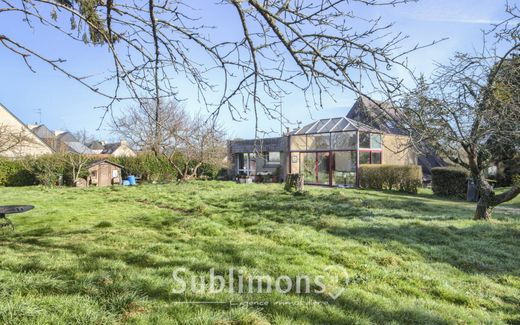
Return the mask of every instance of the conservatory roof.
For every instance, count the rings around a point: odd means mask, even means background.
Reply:
[[[288,135],[295,135],[316,134],[334,132],[357,131],[379,133],[383,132],[358,121],[345,117],[337,117],[339,118],[322,119],[292,131]]]

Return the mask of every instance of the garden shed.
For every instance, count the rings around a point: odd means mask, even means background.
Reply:
[[[106,186],[117,185],[121,184],[122,180],[121,172],[123,167],[122,166],[108,160],[99,160],[89,165],[88,169],[89,175],[88,179],[88,183],[93,186],[97,186],[101,187]]]

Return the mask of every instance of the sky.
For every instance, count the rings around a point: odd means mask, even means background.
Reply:
[[[26,123],[45,123],[49,128],[75,131],[84,129],[98,138],[108,140],[119,140],[110,131],[106,122],[100,126],[103,110],[94,108],[106,104],[106,100],[87,89],[76,81],[70,79],[47,65],[36,60],[31,61],[37,73],[31,72],[20,58],[0,46],[0,102]],[[505,2],[501,0],[420,0],[416,2],[393,7],[383,6],[370,7],[366,6],[356,7],[356,14],[369,18],[382,17],[384,22],[395,24],[392,30],[409,35],[408,40],[402,45],[411,47],[417,43],[426,44],[436,40],[448,38],[434,46],[411,53],[408,57],[409,65],[417,72],[429,75],[437,62],[445,62],[457,51],[472,51],[482,45],[482,30],[505,17]],[[91,47],[75,42],[47,29],[28,29],[20,16],[3,14],[0,18],[0,32],[31,46],[49,57],[67,59],[66,66],[83,75],[101,75],[110,65],[110,55],[105,48]],[[328,118],[346,115],[356,98],[355,94],[337,90],[333,99],[328,99],[321,110],[307,110],[301,93],[293,93],[282,100],[283,114],[291,122],[287,126],[293,128],[300,122],[307,124],[318,118]],[[237,20],[233,12],[214,5],[215,0],[198,0],[193,2],[208,25],[214,25],[219,28],[214,33],[237,33]],[[220,122],[226,130],[229,138],[252,138],[255,134],[255,125],[251,115],[246,121],[236,122],[225,111],[220,117]],[[196,89],[179,76],[177,84],[186,109],[193,113],[204,111],[203,105],[199,102]],[[264,129],[280,130],[279,122],[261,118],[260,125]],[[114,115],[122,114],[127,103],[116,108]]]

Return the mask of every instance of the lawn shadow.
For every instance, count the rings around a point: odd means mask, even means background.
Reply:
[[[333,228],[327,229],[328,233],[345,238],[358,240],[369,245],[376,243],[385,246],[386,249],[391,251],[395,249],[395,254],[400,254],[397,246],[403,245],[418,252],[427,260],[434,262],[448,263],[463,272],[476,274],[481,273],[492,275],[520,275],[520,256],[516,253],[520,248],[520,231],[506,225],[492,224],[477,224],[467,227],[442,226],[419,223],[407,223],[398,225],[387,224],[383,225],[369,225],[353,227]]]

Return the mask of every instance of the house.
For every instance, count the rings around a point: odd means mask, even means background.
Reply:
[[[0,156],[12,158],[29,155],[36,156],[48,154],[52,154],[54,152],[53,148],[46,143],[32,132],[27,126],[5,107],[4,105],[0,104]]]
[[[287,173],[287,169],[283,167],[288,165],[287,158],[287,137],[280,137],[276,138],[257,139],[247,140],[234,140],[228,142],[228,158],[233,168],[230,169],[232,177],[240,175],[250,176],[254,176],[258,173],[269,173],[274,175],[278,172],[280,178],[284,179]]]
[[[88,169],[89,174],[87,183],[90,185],[101,187],[121,184],[122,180],[121,172],[123,167],[119,165],[108,160],[98,160],[89,165],[87,169]]]
[[[129,147],[128,143],[125,141],[119,141],[121,142],[113,143],[109,143],[104,145],[104,150],[100,153],[103,155],[108,155],[116,157],[133,157],[137,156],[137,153]]]
[[[345,116],[326,119],[322,119],[298,128],[278,138],[230,141],[228,147],[231,160],[231,176],[247,175],[252,176],[267,172],[272,172],[273,168],[280,168],[280,175],[283,179],[287,173],[302,173],[306,183],[330,186],[340,186],[351,187],[356,186],[358,179],[358,167],[362,164],[383,164],[416,165],[418,160],[417,153],[408,146],[410,138],[402,134],[395,132],[390,128],[377,128]]]
[[[87,145],[94,153],[95,154],[101,154],[105,148],[105,144],[103,141],[99,141],[95,140],[87,144]]]
[[[52,131],[44,125],[42,124],[29,124],[28,127],[31,131],[49,146],[54,149],[56,149],[56,143],[57,139],[56,136],[53,131]]]
[[[397,126],[396,125],[395,121],[398,121],[399,117],[396,110],[388,103],[381,102],[372,100],[364,96],[360,96],[347,115],[347,117],[364,123],[380,130],[388,134],[405,136],[406,133]],[[431,168],[446,166],[447,164],[441,157],[431,150],[423,147],[417,157],[418,163],[422,168],[423,176],[423,180],[426,184],[431,182]],[[420,143],[415,145],[421,145]]]

